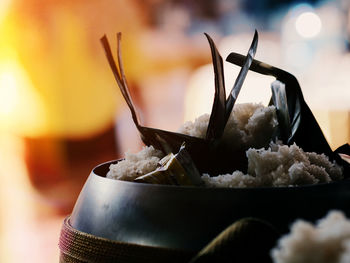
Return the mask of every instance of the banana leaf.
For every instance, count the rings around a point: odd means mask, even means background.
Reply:
[[[343,172],[345,177],[350,178],[350,145],[347,143],[337,148],[334,152],[334,154],[340,155],[341,159],[341,161],[336,161],[338,162],[342,162],[342,163],[344,170]]]
[[[285,86],[282,82],[275,80],[271,85],[272,95],[270,104],[273,104],[276,108],[276,112],[278,120],[279,125],[279,129],[277,134],[276,135],[282,142],[286,144],[288,140],[291,135],[291,128],[290,119],[287,100]]]
[[[281,69],[272,66],[257,60],[253,60],[250,70],[266,75],[274,76],[276,79],[284,84],[285,89],[279,89],[277,92],[277,87],[273,88],[273,96],[270,103],[275,105],[279,111],[280,119],[280,139],[285,143],[289,145],[295,143],[305,151],[310,152],[315,152],[320,154],[325,153],[331,160],[335,160],[336,162],[344,167],[344,177],[350,177],[349,170],[349,165],[343,160],[342,160],[337,152],[333,152],[322,132],[320,127],[304,99],[300,86],[295,76]],[[229,54],[225,60],[236,65],[241,66],[244,64],[245,56],[233,52]],[[286,109],[281,109],[280,104],[287,104],[288,111]],[[282,118],[286,119],[289,117],[290,121],[290,125],[284,125],[288,122]],[[286,115],[287,111],[289,116]]]
[[[142,141],[147,145],[151,145],[166,154],[178,152],[182,144],[185,143],[188,151],[198,169],[201,173],[205,172],[211,175],[215,175],[236,170],[246,171],[247,167],[247,162],[244,151],[238,152],[234,154],[222,150],[217,147],[222,136],[229,114],[231,113],[234,102],[229,98],[227,104],[224,83],[224,75],[222,58],[217,49],[214,42],[208,34],[205,34],[208,40],[211,50],[213,64],[215,76],[215,92],[213,105],[205,139],[203,139],[174,132],[146,127],[141,125],[131,97],[129,92],[122,61],[121,48],[121,33],[117,33],[117,42],[118,66],[116,64],[108,41],[106,36],[101,37],[101,42],[106,54],[108,61],[121,92],[131,112],[132,118],[140,134]],[[251,64],[256,51],[258,40],[257,31],[255,33],[247,58],[243,63],[243,67],[238,76],[233,89],[236,98],[242,84]],[[232,105],[227,109],[226,104]]]
[[[215,75],[215,91],[214,100],[210,117],[209,121],[206,135],[206,139],[209,141],[219,140],[224,130],[226,123],[225,117],[226,105],[226,95],[224,79],[224,75],[223,62],[222,58],[217,49],[214,42],[208,34],[205,34],[207,38],[210,45],[212,55],[212,59]]]
[[[140,124],[139,118],[135,108],[134,104],[130,95],[124,71],[122,60],[120,43],[121,41],[121,33],[117,33],[117,40],[118,46],[117,50],[118,54],[118,68],[114,60],[110,46],[106,36],[101,37],[101,42],[104,48],[108,61],[116,80],[122,94],[131,112],[132,118],[141,136],[141,138],[146,145],[152,145],[156,148],[162,151],[166,154],[173,152],[177,152],[184,141],[188,145],[196,145],[195,148],[206,143],[203,139],[202,139],[178,133],[151,128],[145,127]]]
[[[183,144],[177,154],[170,153],[159,161],[158,166],[155,170],[147,174],[138,177],[133,181],[137,182],[156,184],[179,185],[196,186],[202,185],[201,174],[199,173],[186,149],[185,143]]]
[[[227,122],[238,96],[246,76],[253,61],[254,57],[255,56],[258,42],[258,34],[257,30],[255,30],[254,37],[245,60],[240,71],[232,89],[226,101],[226,122]]]

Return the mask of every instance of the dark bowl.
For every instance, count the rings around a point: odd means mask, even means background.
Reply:
[[[238,219],[246,217],[254,217],[262,219],[272,224],[282,233],[287,232],[290,224],[298,218],[314,221],[324,216],[328,211],[334,209],[341,210],[350,216],[350,181],[346,180],[325,184],[294,187],[239,189],[219,188],[185,187],[136,183],[109,179],[105,177],[110,165],[118,161],[111,161],[100,165],[93,169],[76,203],[70,219],[71,226],[80,231],[111,240],[143,245],[190,251],[198,251],[223,230]]]

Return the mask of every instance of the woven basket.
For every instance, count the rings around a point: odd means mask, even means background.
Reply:
[[[167,262],[172,263],[179,263],[188,262],[193,255],[184,251],[134,244],[113,241],[76,230],[71,226],[69,221],[70,217],[67,217],[64,221],[61,232],[59,243],[59,247],[61,252],[60,257],[60,263],[67,263],[96,262],[105,263],[109,262],[128,263],[142,263],[146,262],[161,263]]]

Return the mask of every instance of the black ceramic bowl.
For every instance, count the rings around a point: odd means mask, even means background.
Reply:
[[[182,187],[136,183],[109,179],[105,177],[110,165],[118,161],[112,161],[100,165],[94,168],[79,196],[70,219],[71,226],[80,231],[111,240],[134,244],[192,251],[198,251],[230,224],[243,217],[256,217],[271,223],[282,233],[288,231],[288,227],[295,219],[300,218],[313,221],[322,217],[331,209],[340,209],[350,216],[350,181],[346,180],[325,184],[295,187],[239,189],[189,187]]]

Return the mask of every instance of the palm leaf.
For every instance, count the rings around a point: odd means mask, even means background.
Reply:
[[[225,119],[226,95],[225,90],[224,75],[223,62],[222,58],[217,49],[214,42],[208,34],[205,34],[207,38],[210,45],[212,56],[212,60],[214,69],[215,79],[215,91],[214,100],[211,113],[206,135],[206,139],[210,141],[216,140],[220,139],[224,130],[226,122]]]
[[[242,65],[242,67],[236,79],[233,87],[227,99],[226,104],[226,117],[225,115],[226,121],[227,121],[230,115],[234,105],[236,101],[242,86],[246,76],[253,61],[256,52],[258,41],[258,34],[256,29],[255,33],[250,47],[248,51],[248,53]]]
[[[215,75],[215,96],[207,132],[206,138],[203,139],[174,132],[146,127],[141,125],[134,105],[131,97],[128,88],[123,66],[121,52],[121,34],[117,33],[117,41],[118,67],[116,64],[109,44],[106,36],[102,37],[101,42],[103,46],[110,66],[123,96],[131,112],[133,120],[140,134],[142,141],[147,145],[151,145],[165,154],[172,152],[178,152],[184,142],[188,151],[198,169],[201,173],[205,172],[213,175],[240,170],[245,171],[247,168],[247,161],[244,151],[234,153],[223,150],[216,147],[223,133],[227,120],[227,111],[223,72],[223,61],[212,39],[206,34],[210,45]],[[247,62],[243,63],[248,65],[241,71],[238,77],[239,79],[234,86],[235,93],[238,95],[239,89],[237,93],[235,87],[240,89],[252,59],[255,53],[258,39],[256,31],[252,45],[248,53]],[[234,103],[229,98],[230,109],[232,109]]]
[[[306,151],[310,152],[323,153],[327,155],[332,159],[334,155],[328,143],[323,134],[321,129],[311,111],[305,101],[299,84],[295,76],[283,70],[264,63],[254,59],[250,69],[253,71],[266,75],[274,76],[278,80],[285,84],[285,92],[287,99],[289,117],[291,121],[290,128],[291,132],[287,140],[288,144],[296,143]],[[244,62],[245,56],[236,53],[232,53],[225,59],[229,62],[239,66],[242,66]]]
[[[291,134],[291,127],[289,115],[287,98],[285,86],[282,82],[276,80],[271,84],[272,96],[271,101],[272,99],[272,103],[276,108],[277,117],[279,125],[279,132],[277,136],[281,139],[284,144],[287,144],[289,138]]]
[[[119,69],[117,66],[114,59],[107,37],[105,36],[101,37],[101,42],[103,46],[110,66],[113,72],[118,85],[125,100],[131,112],[133,120],[141,136],[142,141],[147,145],[152,145],[156,148],[163,151],[166,154],[172,152],[177,152],[184,141],[189,148],[194,145],[204,145],[205,141],[202,139],[178,133],[145,127],[141,125],[131,97],[128,88],[123,66],[121,54],[121,33],[117,33],[117,38],[118,42],[117,43],[118,63]]]

